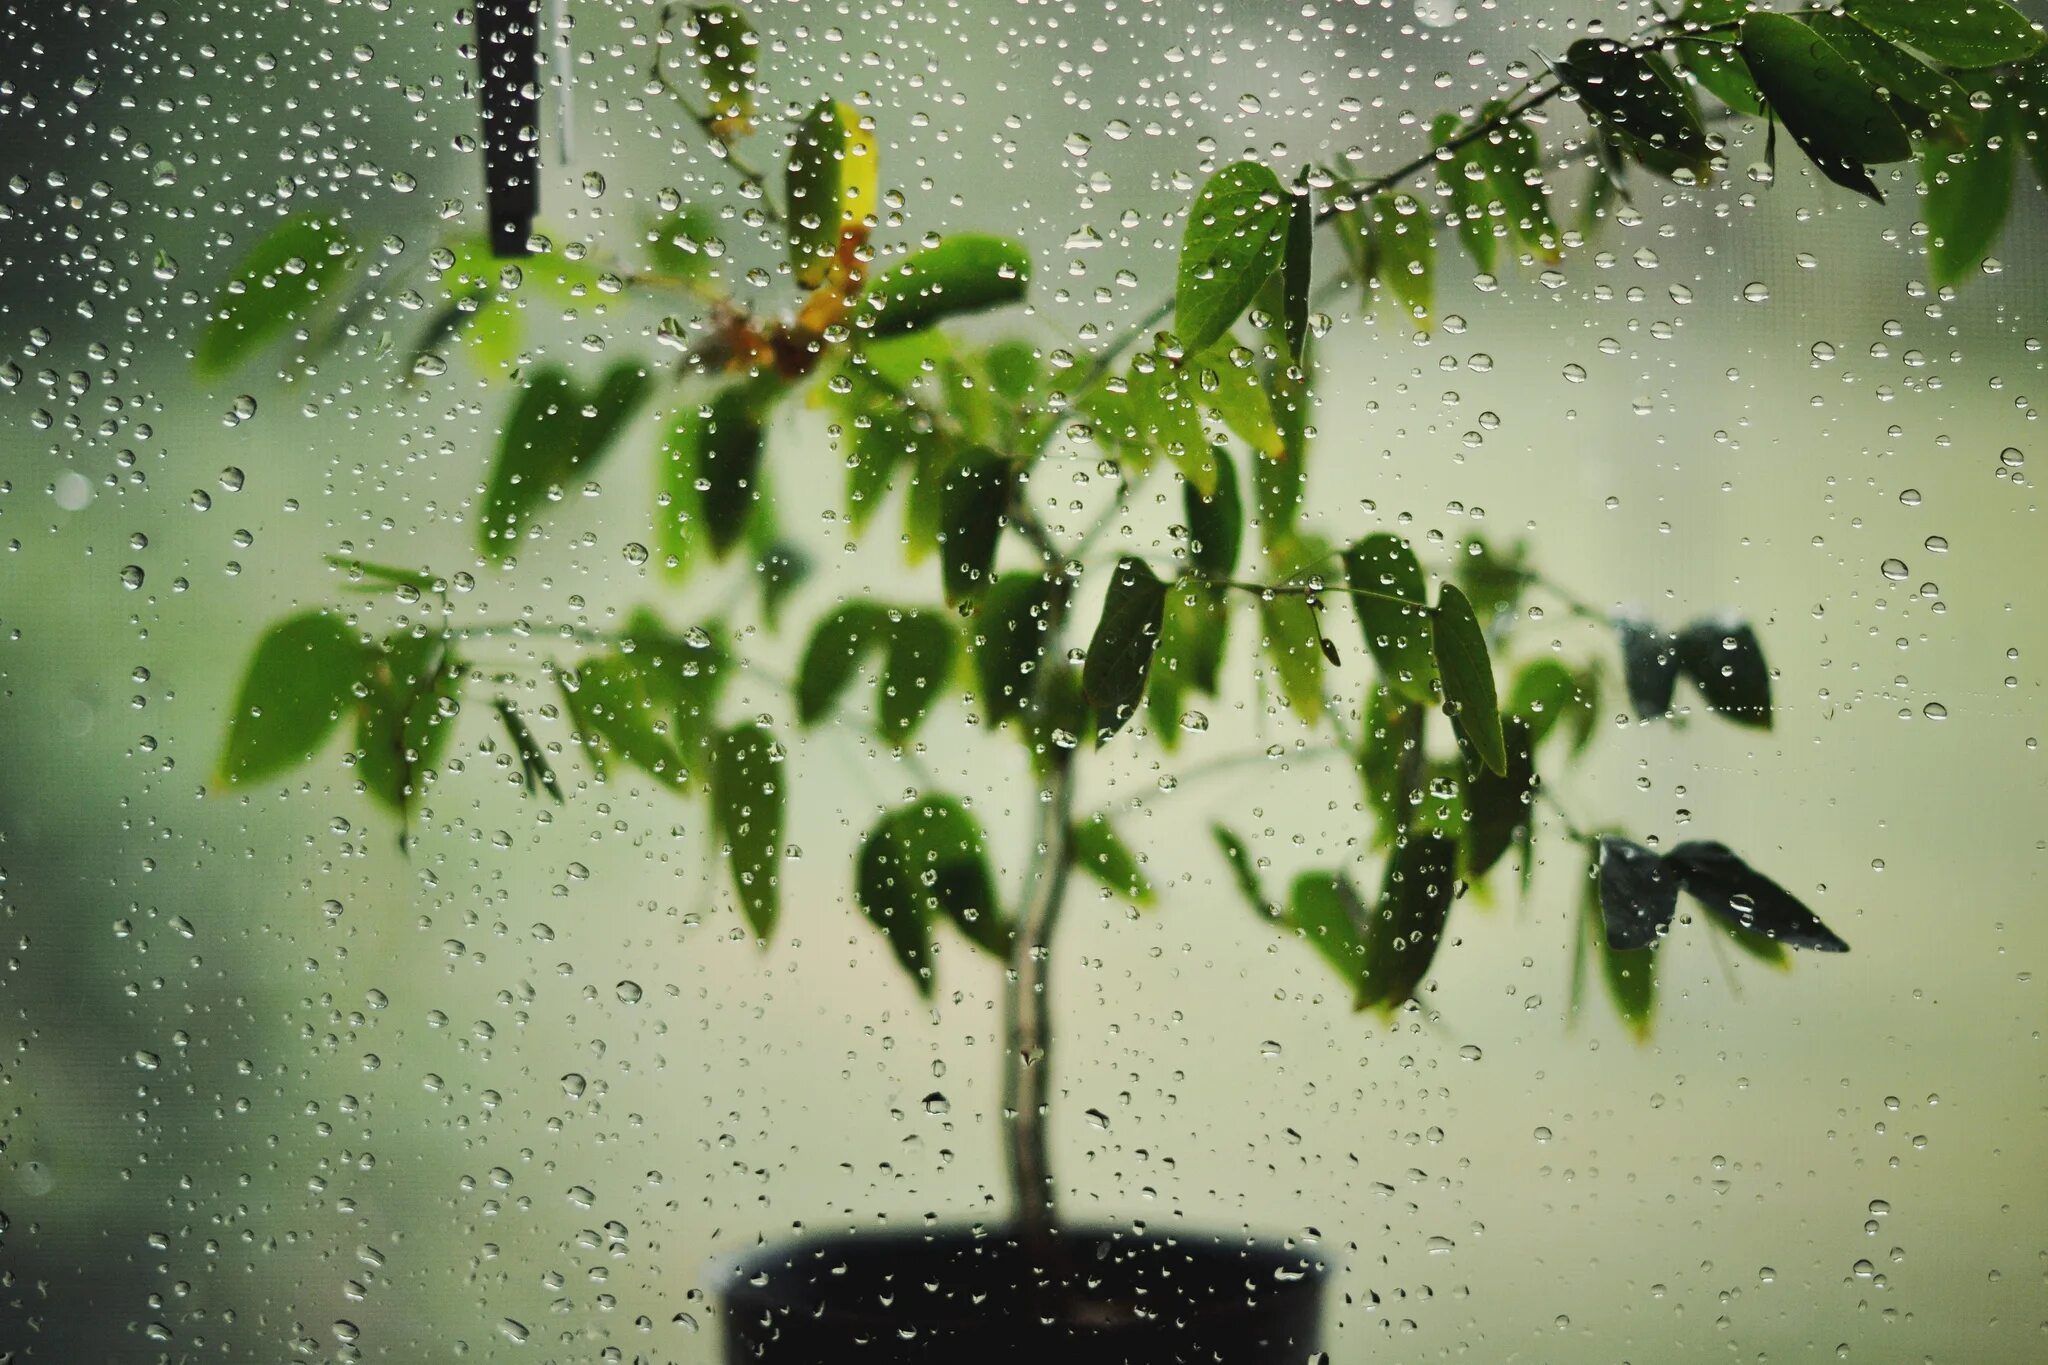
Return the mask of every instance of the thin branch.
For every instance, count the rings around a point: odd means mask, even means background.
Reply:
[[[658,50],[650,69],[650,78],[669,93],[683,113],[697,126],[709,143],[718,149],[718,154],[739,176],[742,184],[755,190],[764,213],[773,223],[784,223],[785,216],[770,194],[765,176],[749,164],[717,130],[710,113],[699,110],[681,88],[675,84],[663,68]],[[662,11],[660,27],[665,32],[673,12],[673,5]]]

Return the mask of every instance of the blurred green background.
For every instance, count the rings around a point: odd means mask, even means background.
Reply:
[[[931,780],[973,798],[1013,885],[1032,820],[1022,764],[949,707],[906,760],[831,729],[792,746],[794,834],[782,941],[763,953],[741,931],[697,805],[579,770],[566,808],[524,800],[473,704],[409,857],[332,750],[290,779],[226,795],[210,782],[240,665],[268,620],[350,594],[330,551],[468,574],[458,619],[615,619],[645,600],[679,626],[717,613],[742,566],[674,590],[630,552],[646,535],[656,422],[645,420],[511,573],[475,560],[468,515],[511,386],[471,355],[431,378],[407,374],[408,341],[438,298],[407,298],[441,236],[481,226],[466,29],[451,6],[0,4],[0,341],[0,917],[1,1360],[711,1359],[710,1257],[805,1229],[998,1216],[995,966],[952,953],[927,1009],[847,900],[850,847],[877,811]],[[1059,1157],[1069,1212],[1098,1220],[1311,1236],[1337,1258],[1328,1342],[1335,1360],[2039,1359],[2048,1322],[2041,1034],[2043,540],[2034,485],[2048,215],[2026,185],[1993,273],[1951,298],[1927,289],[1910,174],[1880,210],[1819,183],[1791,157],[1767,185],[1760,130],[1732,127],[1729,172],[1697,192],[1652,185],[1555,271],[1470,281],[1448,253],[1429,332],[1329,301],[1311,521],[1334,539],[1404,528],[1436,567],[1464,536],[1528,540],[1542,571],[1594,601],[1678,620],[1725,608],[1756,621],[1778,675],[1776,728],[1614,723],[1558,793],[1582,823],[1729,842],[1812,904],[1856,951],[1776,974],[1676,934],[1654,1037],[1638,1046],[1598,1001],[1567,1017],[1580,855],[1553,838],[1527,897],[1458,906],[1424,1012],[1354,1017],[1316,959],[1248,918],[1202,831],[1226,815],[1274,859],[1269,879],[1364,854],[1353,776],[1247,682],[1173,753],[1122,743],[1093,768],[1083,807],[1119,809],[1164,897],[1145,917],[1080,887],[1059,950]],[[1431,114],[1492,95],[1500,72],[1633,5],[759,4],[773,108],[837,92],[874,115],[902,213],[886,240],[970,227],[1023,234],[1040,253],[1029,313],[986,322],[1083,355],[1171,288],[1179,210],[1209,167],[1244,154],[1385,168],[1413,154]],[[658,9],[572,2],[551,31],[548,233],[625,260],[666,190],[728,216],[745,207],[692,128],[645,85]],[[236,255],[284,210],[342,210],[378,259],[336,350],[291,345],[224,381],[198,381],[186,359],[203,306]],[[882,528],[851,550],[822,414],[779,425],[771,448],[783,525],[820,567],[740,684],[740,710],[778,717],[804,626],[843,593],[929,598]],[[656,347],[664,299],[527,299],[524,349],[585,371]],[[1089,452],[1064,452],[1034,480],[1081,527],[1106,490]],[[1561,614],[1521,629],[1520,651],[1590,658],[1611,646]],[[1161,548],[1172,508],[1139,505],[1119,535]],[[730,215],[728,278],[771,258]],[[503,667],[535,678],[543,650],[508,641]]]

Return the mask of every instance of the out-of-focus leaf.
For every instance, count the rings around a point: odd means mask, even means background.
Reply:
[[[1423,704],[1406,702],[1385,686],[1375,689],[1367,714],[1356,762],[1361,782],[1376,822],[1375,846],[1390,847],[1409,826],[1419,803],[1424,777]]]
[[[1088,648],[1081,679],[1084,697],[1090,706],[1098,745],[1107,741],[1130,719],[1144,695],[1146,680],[1157,647],[1168,588],[1141,558],[1127,557],[1117,563],[1101,615]]]
[[[1982,68],[2023,60],[2042,51],[2043,35],[2022,12],[2001,0],[1844,0],[1843,8],[1856,19],[1883,36],[1911,46],[1945,64],[1964,69]]]
[[[591,731],[587,739],[602,759],[625,762],[668,786],[680,791],[691,778],[675,733],[674,692],[667,680],[643,656],[612,653],[589,659],[580,664],[568,686],[579,723]]]
[[[1514,847],[1531,820],[1531,800],[1538,784],[1533,754],[1534,739],[1528,725],[1520,717],[1511,717],[1502,722],[1507,753],[1507,772],[1498,775],[1482,768],[1468,773],[1463,789],[1467,821],[1462,845],[1467,876],[1476,881],[1486,876],[1510,848]]]
[[[795,544],[781,540],[772,540],[759,551],[754,570],[760,582],[763,621],[770,631],[778,630],[782,606],[812,574],[813,564]]]
[[[1585,879],[1581,913],[1580,954],[1589,950],[1599,957],[1607,994],[1621,1020],[1638,1042],[1647,1039],[1653,1029],[1657,988],[1657,955],[1654,945],[1632,949],[1619,949],[1611,945],[1602,927],[1600,885],[1596,871],[1590,868]]]
[[[803,726],[812,726],[831,713],[855,678],[863,661],[885,642],[891,626],[885,608],[867,601],[854,601],[825,616],[815,628],[799,665],[797,684],[798,715]]]
[[[1264,893],[1252,855],[1240,837],[1222,824],[1214,824],[1210,831],[1231,870],[1234,883],[1248,906],[1262,920],[1270,921],[1274,916],[1274,910]]]
[[[1881,202],[1883,197],[1865,166],[1908,159],[1912,153],[1910,138],[1888,102],[1853,63],[1811,27],[1787,15],[1759,11],[1745,18],[1740,51],[1774,114],[1824,176],[1838,184]]]
[[[1290,890],[1285,922],[1325,959],[1352,993],[1355,1008],[1364,1009],[1371,1001],[1370,964],[1366,939],[1370,912],[1347,873],[1314,871],[1298,875]]]
[[[991,580],[994,561],[1014,486],[1010,465],[993,453],[979,448],[962,452],[945,477],[942,499],[942,577],[948,602],[957,604],[980,595]]]
[[[1649,622],[1631,618],[1618,618],[1614,623],[1622,658],[1625,689],[1638,717],[1646,720],[1662,718],[1670,713],[1679,669],[1678,637],[1659,630]]]
[[[1515,613],[1531,576],[1526,566],[1526,547],[1519,542],[1506,550],[1499,550],[1480,536],[1467,538],[1451,569],[1451,575],[1472,602],[1476,614],[1484,624]]]
[[[1507,707],[1508,714],[1519,718],[1527,726],[1532,744],[1539,746],[1560,723],[1564,723],[1578,745],[1578,735],[1590,727],[1593,714],[1593,699],[1587,695],[1583,680],[1556,659],[1539,659],[1527,665],[1516,675]]]
[[[1411,195],[1382,193],[1371,204],[1375,276],[1412,321],[1427,319],[1433,307],[1435,248],[1431,218]]]
[[[332,221],[302,213],[283,219],[258,238],[234,265],[233,272],[208,305],[205,324],[194,347],[194,363],[203,374],[217,375],[240,364],[268,343],[305,322],[329,304],[361,255],[348,234]]]
[[[531,797],[544,791],[555,803],[562,804],[565,798],[558,779],[543,749],[511,701],[502,697],[495,700],[494,707],[505,727],[514,752],[521,765],[522,781],[526,794]]]
[[[499,558],[525,532],[535,513],[552,495],[569,491],[572,480],[588,477],[637,413],[652,385],[642,367],[630,362],[611,367],[594,390],[584,391],[563,369],[545,368],[529,378],[502,428],[478,520],[480,550],[489,558]]]
[[[1665,860],[1674,881],[1721,919],[1739,929],[1791,947],[1846,954],[1849,946],[1791,893],[1751,867],[1724,844],[1707,841],[1687,841],[1672,848]]]
[[[1235,465],[1226,451],[1218,447],[1211,453],[1217,467],[1216,488],[1206,497],[1190,484],[1183,489],[1186,520],[1189,533],[1189,559],[1202,575],[1220,580],[1234,574],[1241,550],[1244,527],[1244,512]]]
[[[1484,635],[1468,600],[1456,585],[1447,583],[1440,587],[1432,632],[1433,647],[1446,710],[1483,765],[1496,775],[1507,772],[1507,760],[1495,685]]]
[[[1066,579],[1021,571],[998,576],[970,619],[969,649],[983,713],[993,725],[1024,715],[1051,642],[1050,631],[1058,608],[1067,594]]]
[[[758,68],[759,38],[736,6],[723,4],[693,7],[690,34],[707,95],[711,127],[721,139],[731,139],[747,132],[754,112],[753,77]]]
[[[828,98],[820,100],[798,126],[786,164],[785,195],[789,218],[787,237],[798,284],[807,289],[822,285],[842,253],[842,238],[864,235],[863,223],[878,207],[878,148],[872,132],[863,128],[858,114],[850,107]]]
[[[1270,168],[1249,160],[1232,163],[1212,177],[1199,192],[1187,215],[1177,279],[1175,332],[1189,355],[1207,349],[1240,318],[1269,279],[1284,263],[1293,200]]]
[[[1678,637],[1675,648],[1680,668],[1694,680],[1711,709],[1744,725],[1767,729],[1772,725],[1770,674],[1754,629],[1743,623],[1698,622],[1686,628]]]
[[[1387,686],[1404,699],[1428,704],[1434,701],[1437,676],[1429,611],[1427,578],[1409,543],[1398,535],[1381,532],[1364,537],[1343,554],[1346,579],[1353,592],[1350,600],[1362,626],[1364,639]]]
[[[984,234],[960,233],[913,254],[877,274],[865,287],[856,321],[870,339],[880,339],[926,328],[944,319],[1020,302],[1026,294],[1031,268],[1029,251],[1017,242]]]
[[[371,674],[357,710],[357,772],[371,798],[403,815],[423,789],[452,736],[463,676],[444,636],[402,632],[386,638],[372,655]]]
[[[1925,212],[1930,232],[1928,254],[1931,280],[1940,288],[1959,285],[1975,272],[1997,243],[2009,210],[2019,146],[2026,136],[2017,111],[2008,100],[1968,120],[1969,140],[1956,148],[1934,138],[1923,139],[1920,152],[1921,179],[1925,188]]]
[[[1454,225],[1478,272],[1492,274],[1497,265],[1499,239],[1490,215],[1493,199],[1484,169],[1475,156],[1474,147],[1469,144],[1437,160],[1437,176],[1450,201]],[[1447,146],[1464,131],[1464,122],[1454,113],[1439,116],[1432,126],[1432,142],[1439,147]]]
[[[951,676],[957,642],[949,619],[938,612],[902,612],[891,626],[882,675],[878,709],[881,733],[896,744],[905,743],[920,725]]]
[[[1187,705],[1190,695],[1215,696],[1227,641],[1230,616],[1227,589],[1183,577],[1169,588],[1161,629],[1161,638],[1150,670],[1146,699],[1154,734],[1169,751],[1176,747],[1185,725],[1194,723]]]
[[[1116,833],[1104,816],[1097,814],[1077,823],[1072,830],[1070,853],[1074,866],[1093,877],[1116,894],[1141,907],[1155,904],[1156,894],[1137,857]]]
[[[780,907],[779,866],[786,800],[781,749],[767,727],[754,723],[733,727],[717,742],[711,776],[711,811],[724,845],[735,894],[754,936],[765,941],[772,937]]]
[[[314,757],[357,701],[355,689],[367,679],[372,659],[356,632],[336,614],[314,610],[272,624],[258,644],[240,684],[219,769],[219,780],[225,785],[241,785],[262,780]]]
[[[999,957],[1007,954],[1010,931],[1001,910],[977,821],[959,802],[948,797],[924,795],[887,814],[869,832],[859,853],[855,895],[865,914],[881,930],[922,996],[930,997],[936,983],[928,962],[934,921],[950,920],[973,944]]]
[[[1281,272],[1282,292],[1281,330],[1287,353],[1297,365],[1304,364],[1309,331],[1315,221],[1315,205],[1308,187],[1308,170],[1304,168],[1293,186]]]
[[[1327,660],[1321,644],[1323,638],[1319,616],[1301,595],[1279,595],[1260,598],[1261,654],[1272,664],[1279,690],[1291,709],[1312,725],[1321,719],[1325,705],[1324,682]]]
[[[650,264],[663,274],[677,281],[694,284],[709,276],[718,237],[716,222],[711,214],[696,206],[688,206],[662,218],[648,229],[643,246]]]
[[[1704,178],[1714,159],[1693,94],[1657,53],[1607,38],[1585,38],[1572,43],[1558,70],[1586,107],[1638,162],[1667,177],[1680,168]]]
[[[1228,335],[1214,347],[1186,362],[1182,370],[1193,380],[1195,400],[1201,408],[1213,411],[1225,426],[1259,454],[1275,460],[1283,455],[1283,436],[1250,349],[1240,346]],[[1217,476],[1211,473],[1206,481],[1213,485]]]
[[[1175,364],[1163,354],[1152,352],[1136,357],[1127,377],[1130,410],[1139,428],[1139,439],[1147,446],[1168,458],[1195,489],[1205,494],[1214,491],[1218,474],[1202,419],[1203,397],[1198,379],[1187,366]]]
[[[1356,1008],[1392,1011],[1415,995],[1438,951],[1457,884],[1457,841],[1436,832],[1418,832],[1408,835],[1390,855],[1379,895],[1365,926],[1367,968],[1355,1001]]]
[[[1679,877],[1654,850],[1615,836],[1603,836],[1598,840],[1596,873],[1598,897],[1606,929],[1606,943],[1613,949],[1625,951],[1649,947],[1659,940],[1676,912]]]
[[[1275,366],[1268,376],[1269,395],[1283,447],[1278,459],[1259,458],[1251,461],[1248,474],[1262,542],[1269,550],[1278,547],[1293,535],[1305,495],[1309,447],[1310,385],[1307,378],[1308,364],[1306,357],[1297,369]]]

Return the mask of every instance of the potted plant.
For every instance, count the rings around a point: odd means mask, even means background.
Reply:
[[[1561,259],[1644,174],[1698,185],[1726,162],[1718,122],[1758,124],[1770,159],[1781,127],[1828,182],[1881,198],[1871,167],[1919,158],[1934,281],[1958,285],[1994,245],[2022,147],[2048,180],[2040,34],[2002,0],[1854,0],[1835,12],[1696,0],[1677,15],[1586,38],[1482,107],[1444,113],[1408,162],[1376,174],[1239,160],[1213,168],[1186,210],[1174,294],[1078,356],[1020,335],[966,338],[939,325],[1025,299],[1032,259],[1020,243],[944,222],[907,222],[883,178],[873,120],[828,97],[793,121],[774,183],[747,159],[768,79],[749,19],[726,5],[662,15],[648,87],[694,124],[729,172],[739,234],[701,207],[670,201],[631,259],[527,235],[519,215],[436,250],[416,296],[440,301],[414,351],[413,371],[431,383],[456,349],[516,381],[474,507],[475,563],[459,573],[381,564],[336,547],[346,588],[393,611],[383,628],[353,606],[320,607],[275,622],[257,644],[229,723],[217,784],[250,792],[322,754],[344,726],[353,784],[411,831],[426,828],[458,733],[539,799],[566,800],[571,785],[648,784],[696,807],[715,835],[733,911],[765,948],[779,925],[788,798],[807,729],[864,714],[878,752],[910,750],[943,700],[1013,738],[1034,813],[1024,890],[1003,895],[971,799],[924,789],[881,816],[847,852],[850,895],[917,994],[933,997],[941,957],[980,952],[1002,979],[1002,1129],[1010,1222],[766,1246],[735,1261],[723,1286],[733,1360],[1035,1358],[1054,1348],[1105,1361],[1304,1359],[1315,1349],[1324,1252],[1316,1245],[1077,1227],[1062,1219],[1049,1155],[1056,930],[1076,873],[1141,906],[1158,894],[1107,812],[1086,809],[1083,775],[1096,749],[1149,740],[1169,749],[1252,677],[1350,757],[1376,886],[1341,865],[1268,885],[1265,854],[1223,824],[1202,835],[1260,922],[1321,957],[1358,1010],[1417,1010],[1454,906],[1515,869],[1528,878],[1539,832],[1580,846],[1587,867],[1573,960],[1598,963],[1615,1007],[1640,1031],[1654,1010],[1657,944],[1679,923],[1768,959],[1847,946],[1793,894],[1719,842],[1642,840],[1572,822],[1545,781],[1615,724],[1653,724],[1700,710],[1738,726],[1772,725],[1772,677],[1758,632],[1742,621],[1647,622],[1590,602],[1544,577],[1531,548],[1466,540],[1429,567],[1403,536],[1374,530],[1339,546],[1306,527],[1321,289],[1426,326],[1439,239],[1453,240],[1483,275]],[[469,620],[459,591],[469,573],[517,573],[521,548],[564,517],[551,503],[587,480],[659,405],[658,492],[634,554],[676,581],[730,563],[745,594],[725,619],[676,624],[649,606],[609,629],[578,619]],[[780,611],[813,569],[778,520],[770,479],[799,477],[765,436],[776,411],[806,400],[827,409],[851,537],[891,516],[930,593],[911,602],[842,595],[805,626],[801,664],[774,713],[737,715],[728,694],[737,649],[783,626]],[[213,303],[194,359],[219,372],[333,311],[370,255],[333,219],[300,215],[253,244]],[[615,362],[593,379],[520,353],[517,301],[533,295],[654,302],[671,355]],[[1560,609],[1608,629],[1632,719],[1602,700],[1604,662],[1519,649],[1518,623]],[[1072,525],[1029,475],[1053,451],[1091,451],[1122,492],[1093,524]],[[1146,479],[1171,486],[1168,550],[1122,555],[1099,548]],[[547,651],[544,692],[506,688],[479,651],[504,636]],[[1542,144],[1561,103],[1577,104],[1564,166]],[[519,67],[500,33],[486,47],[486,83]],[[779,295],[733,288],[747,270],[775,272]],[[493,156],[532,180],[500,126]],[[745,249],[764,233],[782,244],[772,264]]]

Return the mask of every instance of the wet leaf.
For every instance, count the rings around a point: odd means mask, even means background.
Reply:
[[[548,761],[545,751],[510,700],[502,697],[495,701],[494,706],[505,728],[514,753],[521,765],[522,784],[528,797],[544,792],[557,804],[563,803],[565,798],[557,776]]]
[[[1574,753],[1582,749],[1598,716],[1586,680],[1555,659],[1539,659],[1524,667],[1515,677],[1506,712],[1521,719],[1529,731],[1532,743],[1538,745],[1562,723],[1572,738]]]
[[[1037,677],[1052,642],[1050,632],[1057,608],[1067,594],[1065,579],[1020,571],[997,577],[971,619],[969,649],[982,709],[992,725],[1022,716],[1030,702]]]
[[[1657,985],[1657,953],[1654,947],[1619,949],[1612,946],[1603,930],[1599,883],[1594,871],[1587,871],[1581,903],[1581,952],[1591,951],[1600,958],[1602,976],[1609,999],[1620,1019],[1638,1041],[1647,1040],[1654,1026]]]
[[[1630,618],[1619,618],[1614,623],[1622,658],[1625,690],[1638,717],[1646,720],[1664,718],[1671,710],[1679,669],[1678,637],[1659,630],[1648,622]]]
[[[1741,51],[1772,112],[1823,174],[1838,184],[1881,202],[1883,197],[1864,167],[1911,157],[1910,137],[1890,105],[1854,64],[1811,27],[1786,15],[1756,12],[1743,22]]]
[[[1604,836],[1599,839],[1596,861],[1597,890],[1609,947],[1620,951],[1649,947],[1659,940],[1675,914],[1679,884],[1678,876],[1655,851],[1617,836]]]
[[[537,510],[553,496],[577,492],[634,417],[652,388],[648,376],[636,362],[613,366],[594,389],[585,390],[564,370],[546,367],[529,377],[502,428],[478,519],[479,547],[487,558],[502,558],[529,527]]]
[[[1432,310],[1436,251],[1431,217],[1411,195],[1385,193],[1376,198],[1370,207],[1374,250],[1372,272],[1411,321],[1427,319]]]
[[[1713,157],[1694,96],[1659,54],[1610,39],[1586,38],[1573,42],[1558,70],[1582,102],[1635,159],[1659,174],[1669,175],[1681,168],[1703,178],[1711,167]]]
[[[676,735],[675,690],[650,661],[636,654],[611,653],[586,660],[576,669],[569,689],[578,723],[588,729],[587,739],[602,761],[622,761],[678,791],[688,784],[690,774]]]
[[[1355,1001],[1356,1009],[1377,1008],[1390,1012],[1416,995],[1438,950],[1456,889],[1457,840],[1435,832],[1415,832],[1397,845],[1389,858],[1377,901],[1365,925],[1367,968]]]
[[[1104,815],[1097,814],[1077,823],[1072,832],[1070,854],[1074,866],[1093,877],[1116,894],[1141,907],[1156,903],[1156,894],[1137,857],[1115,832]]]
[[[1012,471],[1008,463],[985,449],[964,450],[946,475],[941,501],[942,533],[942,577],[948,602],[956,604],[979,596],[988,586],[1012,494]]]
[[[1244,526],[1244,512],[1235,465],[1228,452],[1219,447],[1211,452],[1217,468],[1216,487],[1207,497],[1190,484],[1183,487],[1184,506],[1189,535],[1189,558],[1201,575],[1213,578],[1228,578],[1235,572],[1241,549]]]
[[[1711,709],[1734,721],[1759,728],[1770,729],[1772,722],[1770,673],[1754,630],[1746,624],[1699,622],[1687,627],[1677,639],[1675,650],[1679,666],[1695,682]]]
[[[1310,307],[1315,229],[1315,205],[1308,188],[1308,173],[1305,168],[1296,181],[1291,198],[1281,277],[1282,287],[1281,330],[1288,354],[1297,365],[1304,363],[1309,336]]]
[[[842,696],[855,679],[864,660],[884,644],[892,628],[885,608],[867,601],[857,601],[841,607],[821,619],[813,631],[799,665],[797,681],[798,716],[803,726],[813,726],[836,710]]]
[[[1321,646],[1322,632],[1318,615],[1301,595],[1280,595],[1260,598],[1259,607],[1261,653],[1272,666],[1280,694],[1295,713],[1311,725],[1322,719],[1325,705],[1324,679],[1327,661]]]
[[[1533,753],[1534,739],[1526,721],[1512,716],[1502,723],[1507,755],[1507,772],[1498,775],[1481,767],[1467,772],[1464,787],[1464,802],[1467,819],[1462,842],[1467,876],[1475,881],[1486,876],[1511,847],[1515,846],[1532,819],[1531,801],[1538,782]]]
[[[1229,164],[1206,183],[1188,211],[1177,278],[1175,329],[1182,347],[1191,354],[1205,350],[1235,324],[1283,262],[1292,214],[1291,197],[1270,167],[1248,160]]]
[[[371,799],[400,814],[408,812],[452,738],[463,676],[443,635],[405,631],[388,636],[373,653],[368,685],[357,709],[356,771]]]
[[[1868,81],[1889,95],[1895,111],[1910,130],[1925,133],[1939,128],[1945,120],[1971,120],[1969,93],[1919,60],[1846,15],[1822,14],[1811,16],[1807,22],[1860,70]]]
[[[828,98],[820,100],[798,125],[785,166],[785,200],[789,214],[788,243],[798,284],[812,290],[825,282],[844,253],[845,245],[865,240],[865,221],[878,207],[878,148],[872,133],[863,128],[858,114],[850,107]]]
[[[331,305],[361,254],[347,233],[328,219],[301,213],[284,219],[257,238],[234,266],[233,274],[212,298],[194,352],[194,363],[203,374],[218,375],[244,362],[257,351]]]
[[[951,677],[957,641],[949,618],[937,612],[909,611],[892,623],[883,668],[878,709],[881,735],[900,746],[917,730]]]
[[[2006,102],[1968,120],[1968,140],[1958,147],[1934,138],[1924,139],[1920,151],[1921,178],[1925,189],[1924,209],[1930,234],[1928,244],[1930,278],[1937,287],[1957,286],[1974,274],[1997,243],[2009,211],[2019,147],[2025,136],[2016,111]]]
[[[1261,921],[1270,921],[1275,915],[1261,885],[1256,864],[1249,850],[1240,837],[1223,825],[1216,824],[1211,826],[1211,832],[1231,871],[1234,883],[1246,903]]]
[[[1362,538],[1343,554],[1347,584],[1355,591],[1350,599],[1361,624],[1364,640],[1376,663],[1382,681],[1400,697],[1425,704],[1434,703],[1438,676],[1428,601],[1428,580],[1408,541],[1398,535],[1381,532]]]
[[[1505,774],[1507,761],[1496,690],[1485,639],[1468,599],[1453,583],[1440,587],[1432,634],[1435,655],[1446,711],[1483,765],[1494,774]]]
[[[369,677],[371,657],[354,629],[333,613],[314,610],[272,624],[260,640],[243,676],[230,718],[226,746],[218,770],[219,781],[230,786],[260,781],[309,760],[319,751],[357,701],[355,689]]]
[[[1189,702],[1193,696],[1215,696],[1227,641],[1230,617],[1228,589],[1183,578],[1169,587],[1160,640],[1149,674],[1146,699],[1154,735],[1167,750],[1176,748],[1189,718]]]
[[[727,141],[748,131],[754,111],[753,77],[758,68],[759,38],[737,6],[723,5],[692,7],[691,37],[693,50],[703,79],[713,131]]]
[[[856,898],[865,914],[883,933],[921,995],[930,997],[937,983],[929,968],[929,950],[935,921],[949,920],[975,945],[999,957],[1007,953],[1010,934],[999,904],[977,821],[956,799],[928,794],[892,811],[872,828],[863,843],[857,863]]]
[[[2026,59],[2042,51],[2043,35],[2019,10],[2001,0],[1844,0],[1843,8],[1857,20],[1883,36],[1911,46],[1944,64],[1965,69],[1983,68]]]
[[[961,233],[949,237],[883,270],[866,284],[856,322],[872,341],[926,328],[945,319],[1020,302],[1026,295],[1031,269],[1029,250],[1014,241],[983,234]]]
[[[1740,21],[1749,8],[1749,0],[1691,0],[1680,14],[1686,30],[1701,36],[1697,39],[1678,43],[1674,51],[1679,64],[1734,112],[1753,117],[1763,114],[1762,95],[1738,49]],[[1714,34],[1699,34],[1706,29],[1722,29]]]
[[[1665,859],[1676,883],[1731,926],[1791,947],[1836,953],[1848,952],[1848,945],[1824,925],[1816,915],[1788,891],[1752,868],[1724,844],[1708,841],[1689,841],[1674,846]]]
[[[1084,696],[1093,713],[1097,745],[1114,736],[1132,716],[1144,695],[1146,680],[1157,648],[1168,588],[1141,559],[1127,557],[1117,563],[1101,615],[1087,651],[1081,679]]]
[[[765,407],[778,390],[761,381],[729,384],[715,394],[708,405],[698,411],[696,435],[698,491],[705,538],[714,555],[721,559],[746,538],[761,492]]]
[[[1355,1008],[1364,1009],[1369,1005],[1372,987],[1369,981],[1370,964],[1365,936],[1370,912],[1347,873],[1313,871],[1300,874],[1291,886],[1285,919],[1286,925],[1300,935],[1334,970],[1352,993]]]
[[[773,934],[780,908],[779,866],[786,805],[785,778],[777,744],[769,730],[760,724],[744,724],[727,731],[717,743],[711,774],[711,812],[725,849],[736,899],[755,937],[767,941]]]

